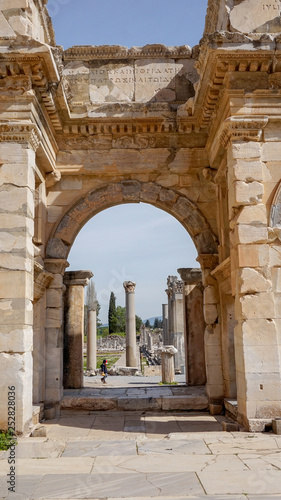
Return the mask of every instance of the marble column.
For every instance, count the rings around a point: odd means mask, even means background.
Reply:
[[[202,282],[202,272],[200,268],[182,268],[177,270],[184,283],[184,298],[183,302],[184,324],[185,351],[186,371],[186,383],[192,386],[201,385],[205,385],[206,381],[205,356],[204,339],[205,324],[203,312],[203,294],[204,288]]]
[[[84,287],[88,285],[90,279],[93,275],[91,271],[67,271],[64,277],[64,283],[66,287],[65,298],[65,326],[64,349],[64,388],[79,388],[83,387],[83,355],[84,333]]]
[[[184,333],[183,310],[183,282],[175,276],[169,276],[167,281],[168,289],[171,292],[168,294],[170,307],[169,310],[169,343],[175,346],[177,350],[175,357],[175,371],[181,373],[184,369],[185,363],[184,348]]]
[[[159,349],[159,351],[161,354],[162,377],[162,383],[169,384],[170,384],[175,382],[175,373],[174,360],[176,353],[177,355],[177,350],[174,346],[170,345],[171,346],[167,345]]]
[[[124,288],[126,293],[126,367],[138,367],[136,350],[136,332],[135,309],[135,289],[136,283],[129,281],[123,283]]]
[[[167,345],[169,344],[168,329],[168,304],[162,304],[162,314],[163,332],[163,345]]]
[[[95,370],[96,368],[97,341],[97,315],[96,310],[89,309],[88,314],[88,323],[87,346],[87,369],[90,370]]]

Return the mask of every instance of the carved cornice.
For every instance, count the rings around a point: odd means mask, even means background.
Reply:
[[[64,52],[63,57],[64,61],[79,60],[87,61],[98,60],[142,59],[146,58],[150,59],[157,58],[171,58],[182,59],[191,58],[192,52],[191,48],[187,45],[170,47],[160,44],[154,44],[152,45],[147,45],[143,47],[135,47],[129,48],[122,46],[110,46],[106,45],[102,46],[75,46],[68,49]]]
[[[269,118],[268,116],[240,115],[242,116],[234,116],[226,119],[221,125],[215,137],[212,147],[210,158],[211,166],[216,162],[216,157],[220,157],[225,151],[230,141],[241,141],[245,140],[250,141],[261,141],[264,128],[265,128],[268,122]]]
[[[181,268],[177,270],[180,275],[181,279],[184,281],[185,285],[190,284],[188,285],[195,284],[196,284],[202,281],[202,272],[200,268]]]
[[[38,128],[35,124],[31,123],[17,122],[0,122],[0,142],[8,142],[26,144],[36,152],[41,140],[41,134]]]
[[[211,276],[216,279],[219,284],[222,291],[227,294],[231,294],[231,266],[230,257],[228,257],[211,272]]]
[[[81,286],[85,287],[89,284],[89,280],[93,277],[93,273],[91,271],[85,270],[80,270],[78,271],[66,271],[64,275],[64,284],[67,286]]]
[[[135,291],[136,283],[131,281],[127,281],[123,283],[124,288],[126,293],[134,293]]]

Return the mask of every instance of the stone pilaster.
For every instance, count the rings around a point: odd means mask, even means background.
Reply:
[[[136,345],[136,332],[135,309],[135,289],[136,283],[129,281],[123,283],[126,295],[126,367],[136,367],[138,364],[137,360]]]
[[[184,283],[184,298],[183,303],[184,325],[184,334],[186,347],[185,351],[186,383],[192,386],[197,385],[205,385],[206,381],[205,356],[204,339],[205,324],[203,314],[203,296],[202,273],[201,269],[183,268],[177,270]]]
[[[0,377],[1,381],[0,394],[1,407],[0,412],[0,429],[8,429],[8,393],[9,387],[14,387],[16,398],[16,431],[21,432],[28,432],[32,424],[33,364],[32,360],[33,340],[33,259],[34,252],[32,240],[34,233],[34,201],[35,179],[35,152],[39,144],[40,134],[36,126],[29,124],[13,123],[0,123],[0,160],[1,164],[0,179],[0,292],[1,299],[0,308]]]
[[[223,406],[224,392],[222,365],[221,332],[221,325],[219,315],[219,300],[217,284],[214,278],[212,278],[211,273],[217,266],[218,262],[218,255],[212,254],[201,254],[197,259],[201,265],[204,290],[203,295],[203,312],[206,325],[204,336],[205,351],[206,371],[207,380],[206,389],[210,405],[210,412],[213,414],[221,412]]]
[[[266,117],[252,118],[240,117],[240,129],[244,131],[244,136],[232,143],[233,135],[228,139],[227,150],[230,228],[232,293],[235,297],[235,315],[237,323],[235,329],[235,347],[238,414],[239,421],[252,431],[264,429],[265,423],[280,415],[281,407],[281,390],[278,322],[279,313],[272,279],[274,263],[270,261],[270,251],[267,208],[264,202],[266,181],[264,177],[266,170],[264,160],[275,155],[276,143],[272,142],[266,144],[262,143],[262,133],[267,121]],[[246,142],[249,124],[255,124],[257,135]]]
[[[45,259],[44,264],[47,271],[52,274],[53,279],[49,287],[46,291],[46,323],[45,327],[46,345],[45,401],[47,406],[55,406],[59,411],[59,403],[63,394],[63,304],[63,294],[65,290],[65,286],[63,283],[63,278],[65,271],[69,264],[65,259]]]
[[[67,271],[64,276],[64,285],[66,286],[64,310],[64,316],[65,320],[64,325],[65,329],[64,334],[64,388],[79,388],[83,387],[83,356],[84,334],[84,287],[88,285],[90,279],[93,275],[91,271]]]

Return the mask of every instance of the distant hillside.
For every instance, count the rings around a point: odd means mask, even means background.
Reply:
[[[147,320],[148,321],[151,323],[149,324],[153,326],[154,322],[156,318],[162,321],[162,316],[155,316],[157,317],[153,317],[143,320],[144,325],[145,324]]]

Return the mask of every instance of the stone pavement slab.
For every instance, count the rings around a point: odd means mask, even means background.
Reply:
[[[94,464],[95,458],[87,457],[79,457],[75,457],[59,458],[55,459],[42,459],[38,460],[34,459],[18,459],[16,462],[16,467],[17,475],[24,476],[54,474],[75,474],[91,473]],[[4,475],[8,473],[8,462],[3,460],[0,464],[0,476]]]
[[[133,456],[137,454],[135,441],[112,441],[108,442],[96,441],[84,441],[82,442],[69,442],[66,446],[65,450],[63,453],[63,457],[86,457],[109,456],[124,456],[128,455]]]
[[[31,475],[21,476],[17,476],[16,487],[16,493],[8,492],[7,484],[7,480],[6,476],[0,478],[0,493],[6,495],[2,498],[9,500],[25,500],[30,499],[32,494],[36,487],[40,482],[44,476],[36,475]]]
[[[184,494],[201,494],[203,491],[195,473],[168,473],[143,474],[135,473],[133,474],[105,474],[91,475],[87,474],[65,475],[46,475],[35,489],[31,497],[34,500],[79,498],[80,499],[106,498],[111,497],[134,498],[135,496],[164,497],[173,494],[177,496]]]
[[[235,433],[235,437],[233,439],[228,436],[223,434],[223,437],[211,439],[213,438],[206,439],[206,443],[213,454],[234,454],[249,453],[253,452],[258,454],[267,453],[271,450],[279,450],[278,445],[273,435],[254,434],[248,435],[242,437],[240,433]]]
[[[23,442],[19,441],[18,445],[16,447],[16,459],[27,459],[36,458],[40,459],[49,458],[55,458],[59,457],[62,453],[65,447],[65,443],[61,441],[51,441],[37,442],[31,438],[30,442]],[[6,451],[4,455],[3,454],[3,459],[7,459],[9,455],[9,451]]]
[[[260,494],[275,495],[279,493],[281,499],[281,470],[277,470],[265,471],[265,473],[261,475],[260,471],[249,471],[233,471],[229,472],[227,471],[213,472],[203,471],[198,473],[198,476],[207,494],[214,495],[222,494],[226,491],[230,494],[250,494],[255,495]]]
[[[205,454],[210,454],[210,451],[206,445],[203,440],[197,439],[183,440],[179,440],[163,439],[165,440],[153,441],[149,441],[145,443],[138,442],[138,454],[141,455],[163,453],[169,455],[182,455]]]

